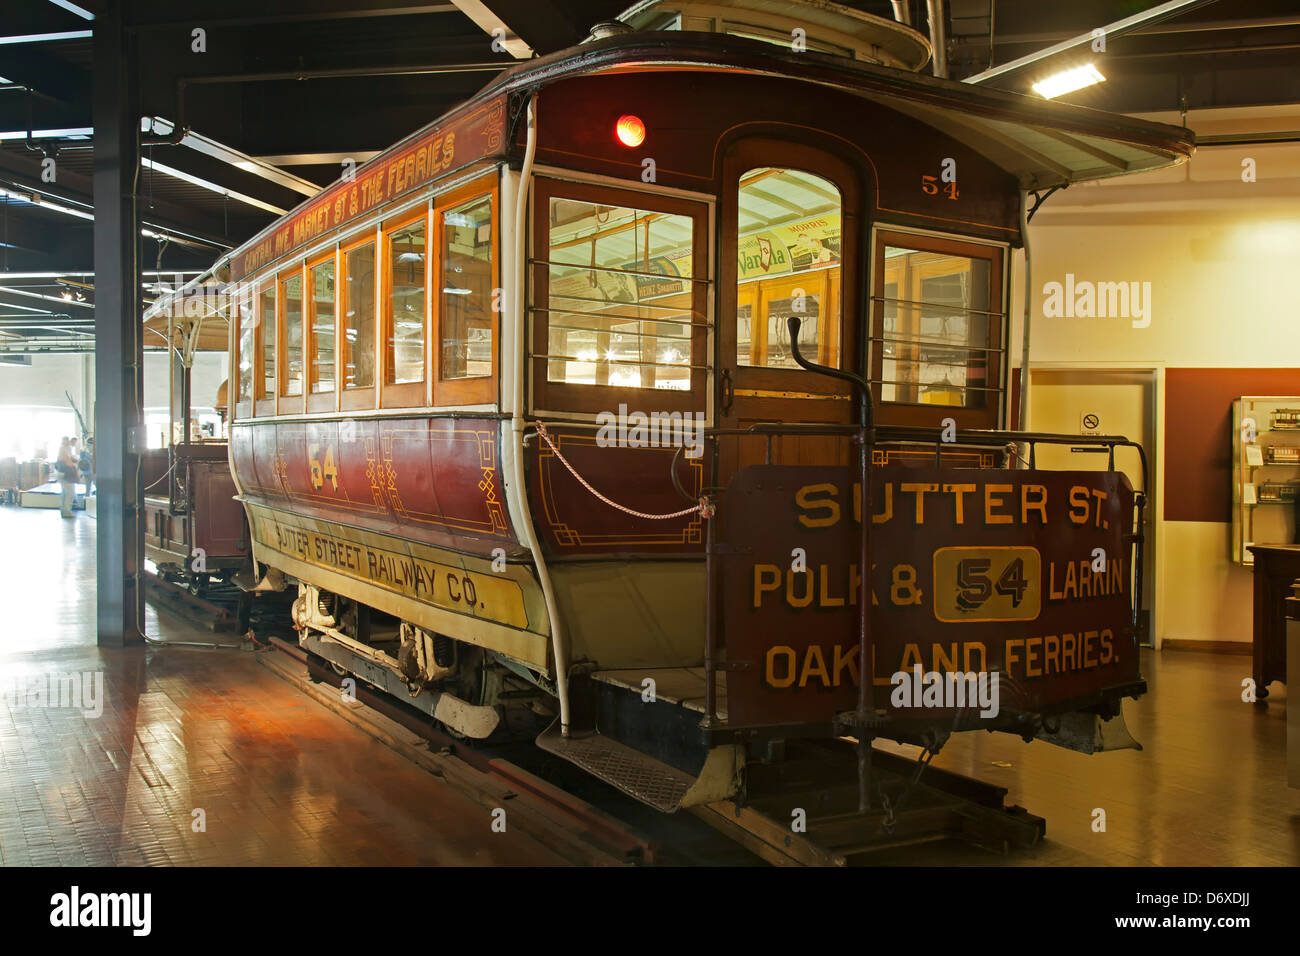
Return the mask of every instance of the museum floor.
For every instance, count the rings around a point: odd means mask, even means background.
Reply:
[[[54,511],[0,508],[0,569],[7,615],[0,666],[0,862],[6,865],[327,864],[549,865],[562,861],[523,832],[494,833],[479,806],[279,679],[247,651],[148,646],[119,650],[99,649],[94,635],[94,520],[82,514],[67,522]],[[1285,784],[1286,688],[1276,683],[1268,706],[1241,703],[1241,679],[1249,674],[1249,656],[1189,652],[1147,653],[1143,658],[1151,693],[1126,707],[1129,728],[1145,748],[1089,757],[1000,735],[967,734],[949,743],[934,764],[1007,787],[1012,801],[1047,819],[1047,840],[1032,850],[1003,857],[955,844],[901,848],[878,858],[888,864],[1300,865],[1300,793]],[[31,676],[103,671],[102,717],[77,708],[32,706],[11,691]],[[212,635],[149,608],[148,633],[162,639],[212,641]],[[1105,832],[1093,829],[1098,809],[1105,812]],[[196,810],[203,810],[204,830],[195,830]]]

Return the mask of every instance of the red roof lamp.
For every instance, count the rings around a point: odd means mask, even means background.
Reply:
[[[617,139],[625,146],[633,148],[641,145],[645,141],[646,130],[644,122],[637,115],[627,114],[620,117],[617,122],[615,131]]]

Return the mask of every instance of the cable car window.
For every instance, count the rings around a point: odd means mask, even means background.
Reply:
[[[548,350],[547,382],[685,391],[691,388],[693,297],[692,279],[695,226],[692,216],[555,197],[549,200]]]
[[[881,347],[879,373],[881,401],[900,404],[937,405],[971,409],[997,408],[990,396],[997,392],[1002,316],[1000,297],[1000,251],[992,247],[965,254],[971,245],[922,239],[894,244],[887,239],[882,242],[877,267],[884,272],[876,304],[875,340]]]
[[[422,218],[416,222],[390,233],[387,247],[390,283],[386,314],[386,341],[385,384],[417,383],[424,381],[426,309],[426,221]]]
[[[253,303],[241,297],[239,309],[239,337],[237,347],[238,377],[236,403],[248,402],[252,398],[255,352],[255,331],[257,316]]]
[[[303,281],[300,273],[281,282],[284,307],[284,375],[281,392],[282,396],[298,396],[302,394],[303,384]]]
[[[311,330],[312,350],[311,393],[325,393],[334,391],[335,339],[335,261],[332,257],[313,266],[309,272],[312,293],[311,306]]]
[[[787,320],[793,316],[803,319],[798,338],[802,353],[825,365],[838,366],[841,336],[841,197],[836,185],[820,176],[794,169],[758,168],[746,172],[738,186],[737,363],[741,366],[798,369],[790,347]]]
[[[257,399],[272,398],[276,393],[276,292],[273,284],[260,292],[258,303],[258,328],[257,335],[261,344],[261,375],[258,381]]]
[[[490,377],[493,371],[493,289],[495,284],[493,266],[493,213],[491,196],[483,196],[442,212],[441,301],[440,327],[441,339],[440,378],[444,380]]]
[[[343,255],[344,282],[343,305],[342,377],[344,389],[374,387],[375,319],[375,243],[371,241],[345,251]]]

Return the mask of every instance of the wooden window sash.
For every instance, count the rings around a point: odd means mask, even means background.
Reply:
[[[1004,390],[998,390],[1007,353],[1002,339],[1005,314],[1003,265],[1005,248],[921,233],[899,233],[881,229],[876,232],[873,254],[876,265],[871,316],[872,355],[871,372],[873,392],[881,410],[881,422],[887,424],[935,424],[937,415],[951,417],[960,428],[996,428],[1000,418],[1000,406],[1007,397]],[[985,390],[975,393],[982,398],[982,405],[975,407],[919,403],[920,385],[915,386],[917,401],[882,400],[884,309],[883,297],[887,274],[894,275],[902,271],[898,298],[918,302],[921,279],[960,272],[944,260],[945,255],[986,260],[989,264],[989,309],[974,311],[988,323],[985,369]],[[886,266],[885,246],[904,248],[911,252],[930,253],[935,257],[893,267]],[[920,342],[895,358],[895,362],[919,361]],[[905,338],[905,331],[900,328],[896,337]],[[1002,314],[994,306],[1003,306]]]
[[[277,356],[278,397],[276,414],[280,415],[301,413],[305,411],[305,395],[307,384],[307,371],[306,294],[308,285],[306,274],[305,263],[300,261],[297,266],[279,273],[276,278],[278,343]],[[289,380],[287,285],[296,275],[300,281],[300,321],[303,327],[300,346],[303,358],[301,380],[302,393],[298,395],[287,395]]]
[[[382,309],[377,338],[381,364],[376,366],[381,408],[426,407],[430,402],[431,336],[430,331],[431,267],[430,206],[426,203],[417,212],[383,223],[380,231],[382,254],[376,258],[382,260],[382,294],[380,298]],[[392,234],[423,221],[425,232],[424,292],[424,362],[422,379],[416,382],[388,383],[389,361],[388,343],[394,323],[392,311],[392,273],[391,254]]]
[[[444,216],[447,210],[485,196],[491,200],[492,256],[490,271],[493,290],[501,289],[500,270],[500,224],[502,220],[496,176],[492,175],[468,184],[458,189],[434,197],[434,227],[429,242],[436,235],[436,247],[432,250],[433,282],[430,288],[430,299],[434,304],[430,338],[434,356],[433,401],[434,406],[496,403],[498,396],[500,337],[500,312],[493,308],[490,313],[491,345],[491,371],[490,376],[447,380],[442,378],[442,324],[445,296],[442,291],[444,256]]]
[[[708,274],[708,210],[704,203],[594,184],[566,182],[539,176],[534,183],[534,209],[531,270],[532,288],[530,369],[532,376],[533,407],[549,410],[592,414],[617,408],[621,403],[643,411],[705,411],[707,405],[708,369],[712,367],[707,351],[708,330],[702,318],[708,314],[708,295],[713,281]],[[689,217],[692,223],[692,275],[688,283],[691,295],[691,310],[696,322],[690,334],[689,389],[681,390],[549,382],[546,377],[549,349],[549,271],[542,259],[550,260],[549,203],[557,198]]]
[[[374,249],[373,258],[375,271],[372,293],[372,362],[371,367],[372,385],[347,387],[345,383],[343,345],[348,327],[341,292],[337,294],[339,306],[339,323],[337,335],[338,353],[338,385],[339,407],[341,411],[371,410],[378,408],[379,381],[382,376],[381,360],[382,348],[382,296],[380,234],[377,227],[340,245],[335,288],[346,289],[347,275],[347,254],[370,243]]]
[[[307,412],[325,412],[338,410],[338,393],[340,389],[339,367],[340,309],[340,294],[338,248],[337,243],[329,252],[307,262],[304,271],[303,309],[304,371],[304,391]],[[314,328],[317,320],[315,286],[312,270],[331,259],[334,263],[334,347],[333,351],[334,387],[330,392],[313,392],[312,387],[316,382],[316,334]]]
[[[279,385],[279,360],[280,350],[278,341],[280,308],[277,277],[273,276],[255,285],[255,306],[257,313],[257,323],[255,329],[255,350],[254,417],[274,416],[277,412]],[[273,371],[274,385],[270,394],[266,394],[265,346],[268,330],[271,336],[271,357],[276,367]],[[263,297],[269,290],[272,294],[272,307],[269,325],[262,315]]]

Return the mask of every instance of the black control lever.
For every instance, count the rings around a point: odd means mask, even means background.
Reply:
[[[874,445],[874,411],[870,387],[866,379],[850,372],[821,365],[804,359],[797,340],[802,320],[792,316],[787,321],[793,359],[801,368],[852,383],[859,392],[859,477],[862,499],[861,511],[860,588],[857,603],[859,618],[859,692],[857,710],[852,716],[850,732],[857,738],[857,753],[859,800],[859,813],[866,813],[871,805],[871,777],[872,729],[881,723],[874,713],[874,701],[871,696],[874,682],[874,648],[871,635],[870,612],[872,604],[871,579],[871,537],[872,519],[870,477],[871,450]]]

